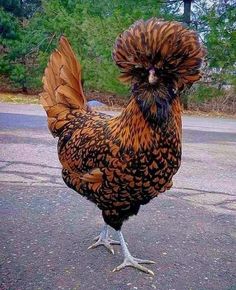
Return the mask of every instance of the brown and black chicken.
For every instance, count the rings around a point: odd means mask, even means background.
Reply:
[[[127,266],[132,266],[142,271],[152,274],[154,273],[142,265],[153,261],[137,259],[130,254],[121,231],[122,223],[133,215],[137,214],[141,205],[146,204],[160,193],[170,189],[172,185],[172,178],[179,168],[181,161],[181,115],[180,94],[182,90],[201,78],[200,71],[205,52],[196,33],[187,29],[177,22],[170,22],[153,18],[147,21],[140,20],[136,22],[116,39],[113,54],[113,59],[121,71],[120,80],[131,85],[131,97],[127,106],[118,117],[111,117],[93,111],[87,106],[81,83],[81,67],[66,38],[61,36],[58,50],[54,51],[51,56],[43,78],[44,90],[41,96],[41,102],[48,116],[48,126],[53,136],[59,138],[58,145],[58,153],[62,168],[63,181],[71,188],[97,205],[101,209],[105,225],[95,244],[91,248],[101,245],[105,246],[113,252],[112,244],[120,243],[110,239],[108,235],[108,225],[115,229],[118,233],[124,257],[124,262],[113,270],[119,270]]]

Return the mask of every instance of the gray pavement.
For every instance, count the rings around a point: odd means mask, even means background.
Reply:
[[[174,187],[143,207],[137,216],[125,223],[123,230],[131,251],[136,257],[153,259],[157,264],[149,266],[155,273],[153,277],[129,268],[116,273],[110,271],[123,261],[119,246],[115,246],[115,256],[112,255],[102,248],[87,250],[102,225],[101,214],[97,208],[64,185],[60,176],[60,165],[57,158],[56,140],[48,133],[44,111],[38,105],[18,105],[0,104],[0,183],[1,189],[0,204],[1,220],[0,224],[1,238],[1,283],[0,289],[24,290],[43,289],[101,289],[124,290],[128,289],[193,290],[219,289],[228,290],[236,289],[236,229],[235,225],[236,203],[236,120],[217,118],[185,116],[183,121],[184,129],[183,160],[181,169],[174,179]]]

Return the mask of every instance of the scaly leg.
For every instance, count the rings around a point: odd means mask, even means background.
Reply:
[[[156,263],[154,261],[138,259],[139,258],[134,258],[130,253],[124,239],[123,235],[121,231],[118,231],[118,233],[120,240],[121,245],[124,256],[124,260],[123,263],[114,269],[113,272],[118,271],[122,269],[127,266],[133,267],[138,269],[144,272],[149,274],[154,275],[154,274],[152,271],[145,267],[139,264],[152,264]]]
[[[87,248],[90,249],[95,248],[99,246],[104,246],[113,254],[114,254],[114,250],[112,246],[113,245],[118,245],[121,243],[118,241],[116,241],[109,238],[108,231],[108,226],[109,225],[105,224],[99,236],[98,236],[93,240],[96,240],[96,242],[89,247]]]

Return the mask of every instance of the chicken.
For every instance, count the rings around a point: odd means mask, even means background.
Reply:
[[[53,136],[58,138],[58,151],[59,159],[62,165],[62,176],[65,184],[97,205],[101,212],[106,225],[90,249],[102,244],[113,252],[112,244],[120,244],[124,255],[124,262],[113,270],[119,270],[127,266],[131,266],[153,275],[153,272],[142,265],[153,261],[137,259],[131,255],[125,242],[121,229],[123,222],[133,215],[137,214],[141,205],[146,204],[160,193],[170,189],[172,185],[172,178],[179,168],[181,161],[181,112],[180,95],[184,88],[188,87],[201,78],[201,68],[205,54],[205,50],[202,46],[196,33],[187,29],[177,22],[170,22],[153,18],[147,21],[140,20],[136,22],[119,36],[116,40],[113,52],[113,59],[121,71],[120,81],[131,84],[131,96],[128,104],[118,117],[111,117],[91,110],[87,104],[81,83],[81,67],[66,37],[61,37],[58,50],[54,51],[51,56],[43,78],[44,88],[41,98],[41,103],[46,111],[48,118],[48,126]],[[117,230],[120,242],[111,240],[108,235],[108,226]]]

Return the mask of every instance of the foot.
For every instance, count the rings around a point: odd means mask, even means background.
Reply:
[[[133,267],[135,268],[151,275],[155,275],[154,274],[152,271],[145,267],[140,264],[153,264],[156,262],[149,260],[144,260],[136,258],[133,257],[130,253],[127,246],[122,233],[121,231],[118,231],[119,239],[120,237],[120,242],[124,256],[124,260],[123,263],[114,269],[113,272],[118,271],[126,267]]]
[[[99,246],[104,246],[113,254],[114,254],[114,250],[112,246],[113,245],[120,245],[120,242],[115,240],[112,240],[108,235],[108,227],[109,226],[105,225],[99,236],[98,236],[93,240],[97,241],[89,247],[87,248],[90,249],[95,248]]]
[[[126,267],[133,267],[137,269],[142,271],[151,275],[154,275],[154,272],[143,266],[140,264],[153,264],[156,262],[149,260],[144,260],[133,257],[131,255],[127,257],[126,256],[123,263],[115,268],[113,271],[113,272],[118,271]]]

